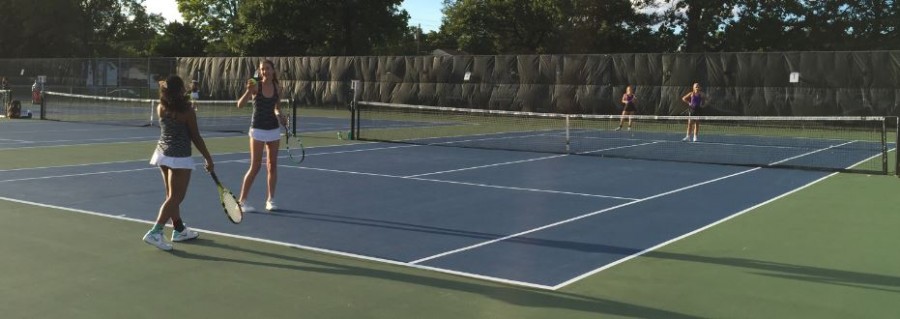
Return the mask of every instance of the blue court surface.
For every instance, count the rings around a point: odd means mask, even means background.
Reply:
[[[215,233],[543,289],[555,289],[726,220],[831,174],[827,172],[663,161],[385,143],[364,143],[349,145],[308,148],[306,161],[297,166],[281,156],[277,194],[278,212],[248,212],[240,225],[231,224],[223,214],[213,182],[198,165],[181,212],[187,224],[205,233]],[[143,160],[86,165],[0,170],[0,190],[7,199],[68,210],[147,222],[154,220],[165,194],[159,171]],[[217,173],[227,187],[237,194],[249,161],[247,153],[215,155]],[[79,135],[79,141],[108,138],[103,129],[116,130],[115,138],[155,140],[159,129],[65,124],[70,129],[96,130],[89,135]],[[51,123],[30,124],[19,136],[6,136],[0,147],[24,147],[20,141],[50,141],[66,139],[40,128]],[[250,206],[263,208],[266,176],[263,168],[252,187]],[[141,233],[133,235],[136,249],[153,249],[140,241]],[[178,243],[175,249],[190,250],[190,243]]]

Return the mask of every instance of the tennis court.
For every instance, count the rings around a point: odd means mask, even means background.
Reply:
[[[859,164],[872,171],[893,167],[882,162],[882,147],[893,153],[895,143],[870,143],[856,137],[861,130],[851,130],[856,142],[848,144],[805,140],[803,146],[787,145],[783,137],[765,139],[771,147],[749,163],[711,163],[702,161],[723,153],[753,154],[761,142],[708,133],[703,142],[685,143],[645,122],[653,131],[616,132],[595,127],[559,130],[543,127],[515,133],[478,130],[476,139],[435,131],[457,126],[445,119],[427,121],[428,138],[412,140],[408,132],[423,130],[423,124],[399,116],[360,120],[373,130],[356,131],[363,138],[387,139],[403,135],[402,143],[382,142],[349,143],[333,138],[335,132],[347,129],[349,123],[336,118],[310,116],[307,120],[307,160],[301,165],[280,161],[278,199],[281,211],[249,213],[240,225],[231,224],[222,214],[212,182],[200,169],[195,171],[182,211],[188,224],[202,232],[202,242],[177,244],[174,256],[193,258],[194,251],[233,250],[230,254],[273,256],[282,262],[241,262],[238,257],[198,258],[213,265],[224,260],[244,267],[269,269],[285,261],[314,265],[282,268],[291,272],[312,270],[321,257],[337,264],[353,263],[358,276],[401,282],[428,282],[466,294],[484,290],[545,300],[549,304],[565,305],[580,316],[603,309],[616,316],[693,317],[690,309],[642,307],[582,296],[574,298],[564,291],[582,289],[587,282],[611,287],[621,282],[595,279],[610,270],[625,272],[647,266],[641,259],[699,261],[706,257],[660,251],[669,245],[727,226],[720,224],[824,179],[834,170]],[[139,241],[144,224],[154,220],[162,195],[158,170],[146,163],[159,129],[47,121],[4,121],[0,127],[4,137],[3,154],[56,154],[54,160],[33,158],[0,171],[0,189],[7,204],[28,209],[57,211],[70,218],[90,218],[89,224],[125,223],[132,232],[115,231],[118,249],[156,259],[169,256]],[[237,189],[248,164],[244,134],[208,132],[219,176],[231,189]],[[540,148],[529,152],[517,146],[556,145],[556,141],[581,134],[591,139],[572,139],[562,154]],[[293,259],[265,252],[284,248],[303,248],[298,254],[326,254]],[[812,169],[765,168],[757,162],[779,163],[785,160],[804,163]],[[261,207],[265,189],[258,180],[251,194],[252,206]],[[708,264],[739,265],[742,261],[708,257]],[[63,163],[72,151],[80,154],[76,163]],[[631,153],[595,154],[628,148]],[[694,154],[692,159],[671,158],[675,154]],[[98,221],[92,216],[113,217],[111,221]],[[604,140],[603,146],[582,141]],[[770,268],[791,268],[771,262]],[[234,248],[257,244],[265,248]],[[122,153],[104,151],[108,148],[120,149]]]

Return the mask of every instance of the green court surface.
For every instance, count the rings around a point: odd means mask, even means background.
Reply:
[[[209,234],[194,242],[179,245],[172,254],[156,250],[140,241],[149,224],[79,213],[7,200],[0,194],[0,318],[523,318],[896,318],[900,312],[900,254],[897,247],[900,240],[900,178],[857,174],[837,174],[703,231],[593,275],[557,291],[531,289],[445,274]],[[151,154],[153,142],[50,147],[0,151],[0,169],[8,169],[144,159]],[[212,151],[222,153],[246,151],[246,137],[207,140]],[[307,138],[304,142],[310,146],[341,142],[334,138]]]

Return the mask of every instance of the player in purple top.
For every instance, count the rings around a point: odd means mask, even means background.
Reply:
[[[693,141],[697,143],[700,126],[699,120],[690,118],[696,116],[702,116],[701,111],[703,109],[705,96],[701,91],[701,87],[698,83],[694,83],[691,92],[682,97],[682,99],[689,107],[689,115],[686,135],[682,141]],[[691,133],[693,130],[693,139],[691,139]]]
[[[621,102],[624,106],[618,127],[614,130],[618,131],[621,130],[624,121],[627,116],[628,119],[628,130],[631,130],[632,124],[632,118],[628,115],[634,115],[636,111],[635,100],[635,96],[633,93],[633,89],[630,85],[626,87],[626,91],[622,97]]]

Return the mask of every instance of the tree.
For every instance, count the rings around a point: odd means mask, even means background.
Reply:
[[[304,0],[177,0],[180,10],[185,18],[185,23],[201,31],[210,44],[207,48],[208,54],[251,55],[359,55],[370,54],[378,45],[384,45],[389,41],[399,41],[404,33],[409,15],[399,8],[400,0],[340,0],[336,1]]]
[[[86,23],[85,16],[78,14],[81,10],[78,3],[71,1],[54,1],[46,3],[28,0],[9,0],[5,2],[4,8],[15,8],[15,13],[6,15],[0,22],[0,28],[5,31],[0,34],[0,57],[9,58],[60,57],[86,55],[90,49],[83,40],[83,30]]]
[[[819,1],[802,1],[806,8],[802,21],[799,23],[809,40],[806,44],[807,49],[818,50],[851,50],[898,49],[897,42],[892,43],[891,39],[896,40],[900,5],[894,0],[870,0],[852,1],[821,0]]]
[[[670,30],[680,30],[684,37],[683,43],[683,51],[690,52],[717,51],[721,49],[722,43],[721,33],[731,20],[739,0],[640,0],[638,8],[647,9],[663,9],[659,16],[663,17],[662,26]]]
[[[153,56],[175,57],[204,56],[206,44],[201,31],[188,25],[176,22],[170,23],[164,28],[163,33],[155,38],[151,46],[151,52]]]
[[[243,1],[237,0],[175,0],[184,19],[184,23],[193,28],[200,30],[203,36],[207,41],[207,52],[211,54],[224,55],[233,54],[233,48],[229,48],[225,42],[228,35],[239,32],[238,25],[238,16],[239,4]]]
[[[514,0],[461,0],[455,1],[447,0],[443,11],[445,15],[443,30],[458,41],[459,49],[478,54],[547,53],[561,53],[559,44],[562,39],[561,34],[566,24],[569,1],[535,0],[524,1]]]
[[[568,27],[569,31],[565,34],[566,40],[566,53],[633,52],[659,52],[660,46],[651,43],[664,43],[665,31],[653,30],[648,26],[655,22],[652,16],[639,13],[635,11],[630,0],[611,0],[603,1],[581,0],[571,0],[570,12],[565,13],[570,19]],[[646,41],[652,39],[657,41]]]
[[[0,35],[0,44],[4,49],[0,55],[4,57],[73,57],[96,56],[139,56],[148,54],[148,40],[154,36],[154,26],[162,24],[162,18],[157,15],[149,15],[141,4],[141,0],[84,0],[48,1],[7,0],[5,8],[15,8],[15,14],[10,14],[0,21],[0,26],[6,31]]]
[[[145,7],[137,0],[123,0],[119,2],[122,7],[120,13],[122,16],[118,28],[112,31],[113,38],[111,44],[118,56],[139,57],[151,56],[151,45],[152,41],[157,35],[158,30],[164,29],[165,23],[163,18],[159,15],[147,13]]]
[[[736,12],[736,18],[725,27],[721,34],[721,50],[726,51],[756,51],[799,50],[805,46],[806,36],[799,24],[806,12],[806,8],[797,0],[784,0],[780,1],[744,1]]]

